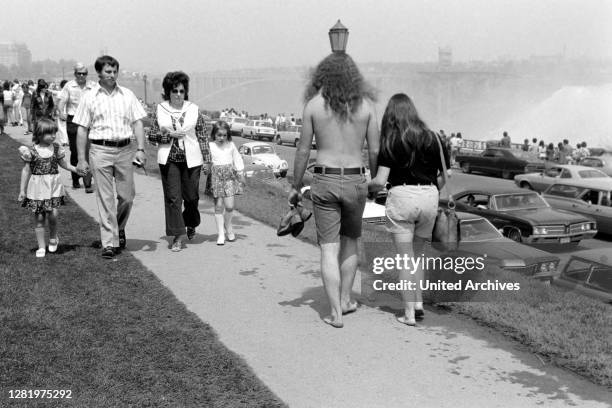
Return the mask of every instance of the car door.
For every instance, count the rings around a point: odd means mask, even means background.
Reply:
[[[597,203],[593,203],[591,208],[594,212],[590,215],[597,221],[597,229],[602,232],[606,234],[612,234],[612,199],[610,191],[605,191],[599,190],[599,200]]]
[[[549,186],[557,182],[560,173],[562,169],[558,167],[552,167],[544,169],[539,177],[533,177],[533,182],[531,183],[535,191],[543,191]]]
[[[570,211],[574,212],[593,218],[597,221],[596,210],[598,206],[600,199],[600,191],[593,189],[585,189],[578,195],[577,199],[573,200],[572,201],[568,209]]]
[[[482,157],[475,157],[475,170],[490,174],[491,173],[497,174],[499,170],[497,164],[499,161],[499,157],[496,150],[488,149],[483,152]]]

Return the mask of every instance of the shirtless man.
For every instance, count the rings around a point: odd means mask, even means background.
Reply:
[[[296,204],[300,197],[299,192],[310,153],[312,138],[316,134],[317,154],[314,179],[311,188],[318,242],[320,246],[322,279],[331,309],[330,315],[324,318],[325,323],[337,328],[343,327],[342,315],[356,311],[358,304],[350,299],[358,262],[358,239],[361,235],[361,221],[367,194],[367,183],[361,155],[364,140],[367,140],[370,172],[373,178],[376,174],[379,145],[378,122],[374,106],[375,94],[365,82],[351,57],[344,53],[334,53],[325,58],[317,67],[306,90],[302,131],[295,158],[293,188],[289,195],[290,203]]]

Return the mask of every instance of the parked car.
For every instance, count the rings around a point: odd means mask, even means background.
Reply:
[[[592,238],[597,232],[597,224],[592,218],[565,210],[553,209],[541,195],[532,191],[516,188],[490,187],[485,190],[467,190],[453,194],[457,210],[472,213],[486,218],[507,237],[515,241],[536,244],[576,244],[583,239]],[[441,199],[440,206],[447,206],[447,199]]]
[[[593,167],[598,169],[605,173],[609,176],[612,176],[612,153],[604,153],[599,156],[590,156],[582,159],[580,163],[583,166]]]
[[[288,165],[287,161],[282,159],[277,155],[273,145],[269,143],[261,142],[246,142],[238,148],[238,152],[242,155],[243,160],[245,164],[258,164],[263,165],[271,169],[276,177],[286,177],[288,169]]]
[[[272,124],[264,120],[249,120],[243,127],[241,131],[241,136],[247,138],[262,140],[260,139],[265,138],[272,141],[276,135],[276,131]]]
[[[231,136],[232,135],[240,135],[242,134],[242,130],[248,121],[248,119],[239,117],[227,117],[223,119],[223,120],[227,122],[230,127]]]
[[[573,253],[560,275],[553,280],[553,284],[566,288],[574,290],[586,296],[602,300],[608,303],[612,303],[612,249],[605,248],[580,251]]]
[[[543,196],[550,205],[554,208],[569,211],[593,218],[597,223],[598,230],[603,233],[608,234],[612,234],[612,178],[602,179],[570,180],[557,182],[543,192]]]
[[[599,170],[590,167],[575,165],[554,165],[547,167],[544,171],[537,173],[529,173],[515,176],[514,180],[518,187],[527,188],[540,192],[544,190],[554,183],[561,182],[568,180],[574,180],[598,178],[609,178],[608,175]]]
[[[452,255],[487,255],[487,266],[495,266],[549,282],[556,276],[560,259],[556,256],[542,250],[524,245],[504,237],[499,230],[484,217],[465,212],[457,212],[459,220],[459,238],[458,249],[452,252]],[[375,200],[368,200],[362,218],[365,223],[376,224],[384,224],[385,220],[384,193]]]
[[[290,125],[278,130],[276,137],[276,142],[279,146],[285,143],[291,144],[296,148],[298,143],[301,136],[302,125]],[[316,148],[316,139],[314,134],[311,142],[312,148]]]
[[[502,177],[506,179],[510,179],[519,174],[542,171],[545,167],[544,161],[537,158],[528,152],[521,151],[498,147],[489,147],[478,155],[458,155],[455,160],[465,173],[478,172]]]

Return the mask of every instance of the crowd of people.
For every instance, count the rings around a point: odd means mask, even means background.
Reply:
[[[189,77],[182,71],[168,72],[163,80],[163,100],[153,112],[151,131],[145,136],[142,120],[148,115],[133,92],[117,83],[120,62],[105,54],[94,63],[98,82],[87,81],[87,67],[80,63],[74,66],[74,79],[53,93],[46,82],[4,84],[4,114],[10,124],[18,126],[24,118],[17,113],[27,109],[25,122],[33,122],[26,132],[33,131],[33,144],[18,149],[23,163],[19,199],[34,215],[35,234],[39,247],[35,256],[44,257],[46,253],[45,222],[49,227],[48,252],[55,252],[59,244],[57,225],[58,208],[64,203],[65,191],[58,175],[58,166],[73,172],[73,188],[80,188],[79,179],[83,178],[87,192],[94,192],[98,205],[102,258],[113,259],[126,248],[127,239],[125,230],[135,195],[134,166],[144,166],[146,141],[158,145],[157,156],[164,199],[166,234],[172,238],[171,252],[180,252],[188,241],[192,240],[201,221],[199,210],[199,182],[202,174],[211,179],[210,189],[214,198],[218,246],[236,240],[232,222],[235,195],[243,194],[244,164],[231,138],[230,127],[224,119],[237,115],[248,117],[248,113],[231,108],[223,110],[210,135],[206,133],[205,117],[198,106],[189,101]],[[411,98],[403,93],[394,94],[388,101],[379,130],[375,107],[376,93],[365,80],[351,57],[345,53],[332,53],[320,62],[312,74],[305,93],[303,120],[279,113],[274,120],[266,114],[259,116],[278,127],[287,123],[304,125],[295,155],[294,178],[288,201],[291,206],[300,206],[302,181],[309,161],[313,136],[317,136],[317,152],[311,191],[323,282],[331,310],[323,321],[336,329],[344,326],[343,316],[357,311],[359,305],[351,296],[358,263],[358,239],[361,235],[362,218],[367,196],[387,187],[386,223],[398,254],[412,255],[422,251],[426,242],[431,240],[438,213],[439,190],[444,185],[444,171],[464,145],[460,132],[447,137],[443,131],[436,133],[421,119]],[[397,321],[412,327],[425,316],[419,282],[425,272],[418,268],[414,271],[400,270],[400,279],[414,283],[416,290],[402,291],[404,311]],[[565,140],[556,151],[551,143],[543,152],[548,160],[565,160],[585,155],[586,143],[579,145],[576,157]],[[371,181],[367,180],[361,152],[366,141]],[[67,143],[57,142],[61,122],[66,122]],[[545,142],[525,144],[527,150],[540,152]],[[505,132],[500,144],[511,147],[510,136]],[[15,104],[15,89],[22,89],[21,104]],[[70,162],[66,161],[66,143],[70,149]]]
[[[260,115],[249,116],[249,112],[242,110],[239,112],[233,108],[225,108],[220,113],[219,120],[225,120],[235,117],[262,120],[266,122],[277,130],[284,130],[287,126],[294,125],[302,125],[302,118],[297,118],[292,112],[288,117],[284,112],[277,114],[274,119],[266,113],[258,114]]]

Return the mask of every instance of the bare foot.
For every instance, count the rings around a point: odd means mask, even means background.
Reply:
[[[414,318],[412,318],[412,319],[405,316],[398,316],[397,319],[399,322],[409,326],[416,326],[416,322]]]
[[[338,322],[331,317],[333,316],[328,316],[324,318],[323,317],[323,321],[328,324],[335,328],[343,328],[343,324],[342,322]]]
[[[343,315],[347,315],[356,312],[360,305],[357,301],[352,301],[354,302],[350,302],[346,305],[347,306],[342,308],[342,313]]]

